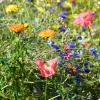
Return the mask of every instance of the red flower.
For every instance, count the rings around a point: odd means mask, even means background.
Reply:
[[[72,0],[72,4],[75,5],[76,5],[76,0]]]
[[[67,45],[64,45],[64,50],[69,50],[71,48]]]
[[[75,20],[74,23],[81,26],[89,26],[93,24],[93,19],[95,15],[95,13],[91,11],[87,11],[87,12],[80,13]]]
[[[70,59],[71,55],[70,53],[67,53],[66,56],[67,59]]]
[[[55,74],[56,70],[56,67],[58,62],[57,58],[53,58],[55,59],[50,60],[45,63],[42,59],[38,59],[36,62],[36,63],[38,66],[38,68],[43,78],[44,77],[49,77]]]

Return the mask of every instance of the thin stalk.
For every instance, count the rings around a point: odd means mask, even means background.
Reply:
[[[47,100],[47,94],[46,96],[47,92],[47,79],[46,77],[46,81],[45,90],[45,100]]]
[[[58,96],[55,96],[47,100],[53,100],[60,96],[61,95],[56,95]]]

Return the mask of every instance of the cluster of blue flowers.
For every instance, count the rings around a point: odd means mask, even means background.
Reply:
[[[81,58],[83,54],[82,51],[76,51],[73,49],[77,47],[77,44],[75,43],[69,43],[66,45],[64,46],[66,46],[70,49],[66,50],[64,51],[66,52],[62,52],[59,46],[55,45],[55,43],[53,41],[49,40],[48,43],[48,45],[54,49],[58,52],[59,52],[59,56],[63,59],[59,61],[58,66],[62,67],[63,66],[66,70],[66,67],[68,71],[69,70],[70,73],[70,68],[66,66],[68,65],[66,65],[64,64],[68,62],[72,64],[73,62],[73,60],[72,62],[70,58],[74,59]],[[89,68],[90,65],[91,67],[91,63],[87,60],[86,61],[84,60],[85,61],[81,64],[80,65],[80,61],[78,65],[73,64],[73,67],[78,71],[72,75],[75,75],[76,76],[75,79],[77,84],[79,85],[81,80],[80,72],[81,73],[82,72],[87,73],[87,74],[91,72]],[[92,56],[100,56],[100,54],[98,53],[96,48],[90,48],[89,51]],[[67,52],[71,54],[70,55],[69,59],[66,58]],[[98,59],[98,62],[100,62],[100,59]],[[81,38],[80,36],[79,38]],[[77,61],[76,59],[75,61]]]

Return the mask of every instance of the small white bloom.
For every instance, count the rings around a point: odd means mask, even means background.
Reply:
[[[0,4],[1,3],[5,0],[0,0]]]
[[[100,4],[100,1],[98,1],[98,4]]]

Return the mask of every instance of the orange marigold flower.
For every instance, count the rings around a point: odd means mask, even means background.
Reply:
[[[40,30],[39,35],[40,37],[45,38],[52,37],[50,38],[54,37],[55,33],[54,31],[49,29],[46,29],[41,31]]]
[[[72,70],[75,74],[77,71],[77,69],[73,67]]]
[[[9,30],[13,32],[20,32],[25,29],[28,25],[29,24],[13,24],[9,26]]]

